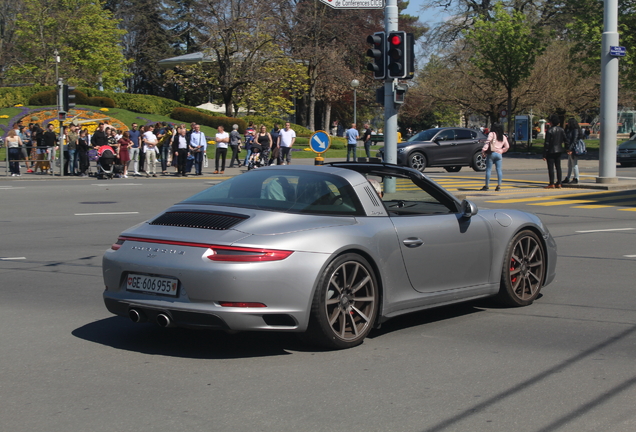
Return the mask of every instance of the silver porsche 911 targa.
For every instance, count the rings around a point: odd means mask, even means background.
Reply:
[[[541,288],[554,280],[557,256],[555,241],[537,215],[515,210],[481,210],[468,200],[461,202],[417,170],[388,164],[335,163],[322,166],[274,166],[254,170],[221,182],[173,206],[157,216],[123,232],[103,257],[104,301],[109,311],[137,322],[153,321],[164,327],[180,327],[304,332],[305,339],[329,348],[347,348],[360,344],[374,327],[395,316],[433,307],[491,296],[510,306],[530,305],[537,297]],[[382,193],[379,182],[387,178],[392,192]]]

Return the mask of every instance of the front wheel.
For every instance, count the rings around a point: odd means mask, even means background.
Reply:
[[[417,170],[421,172],[424,172],[427,163],[425,155],[419,152],[413,152],[408,158],[408,166]]]
[[[482,152],[476,152],[473,156],[473,160],[472,167],[474,171],[481,172],[485,171],[486,167],[486,158]]]
[[[515,235],[508,246],[503,265],[500,288],[497,298],[500,302],[509,306],[525,306],[531,304],[537,297],[544,279],[546,269],[545,254],[544,248],[538,236],[533,231],[525,230]]]
[[[327,268],[321,276],[313,300],[309,325],[306,336],[312,343],[334,349],[342,349],[360,345],[372,329],[378,309],[378,291],[376,279],[371,267],[367,260],[356,254],[345,254],[335,259]]]

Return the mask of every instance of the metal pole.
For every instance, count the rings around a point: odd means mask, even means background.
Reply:
[[[57,49],[54,50],[55,64],[55,82],[57,83],[59,79],[58,66],[60,60],[59,53]]]
[[[596,179],[596,183],[617,183],[616,168],[617,120],[618,90],[618,75],[619,59],[610,55],[610,46],[618,46],[619,41],[618,28],[618,0],[604,0],[604,31],[602,36],[601,59],[601,127],[599,157],[599,175]]]
[[[394,102],[393,92],[394,92],[394,79],[386,79],[384,89],[384,111],[385,117],[384,140],[384,162],[397,164],[397,109]],[[387,35],[391,32],[398,31],[398,11],[397,0],[386,0],[385,15],[385,31]],[[396,178],[384,178],[384,193],[394,193],[396,189]]]
[[[58,83],[58,109],[59,131],[58,140],[60,167],[60,176],[63,177],[64,175],[64,153],[63,148],[64,140],[63,119],[61,114],[59,114],[63,112],[63,80],[59,78]],[[54,167],[52,165],[51,172],[54,172]],[[55,151],[54,149],[51,151]]]
[[[354,88],[353,92],[354,106],[354,116],[353,121],[356,125],[357,127],[357,108],[356,93],[357,91],[355,87]]]

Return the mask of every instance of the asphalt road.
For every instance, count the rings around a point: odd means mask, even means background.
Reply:
[[[137,324],[109,314],[102,303],[101,256],[123,229],[149,218],[171,204],[210,185],[206,179],[120,179],[109,181],[41,180],[0,183],[0,401],[0,429],[8,431],[320,431],[636,431],[636,297],[633,290],[636,259],[636,215],[629,197],[613,206],[576,208],[572,205],[532,206],[533,200],[504,205],[539,213],[559,243],[558,277],[532,306],[517,309],[501,308],[483,301],[413,314],[388,321],[358,348],[324,353],[305,346],[292,334],[250,333],[233,334],[160,328],[153,324]],[[491,201],[516,195],[483,195],[471,198],[484,207],[504,206]],[[627,198],[633,191],[614,192]]]

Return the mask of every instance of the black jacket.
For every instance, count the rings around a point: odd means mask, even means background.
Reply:
[[[566,135],[568,148],[567,146],[567,151],[574,151],[574,148],[576,144],[582,137],[579,132],[580,132],[579,128],[575,128],[567,131]]]
[[[91,144],[94,146],[100,146],[107,145],[108,143],[108,138],[105,133],[105,132],[98,129],[93,133],[93,134],[91,138]]]
[[[565,150],[563,145],[567,143],[565,131],[560,126],[555,126],[550,128],[546,134],[544,145],[543,156],[545,157],[551,153],[563,153]]]

